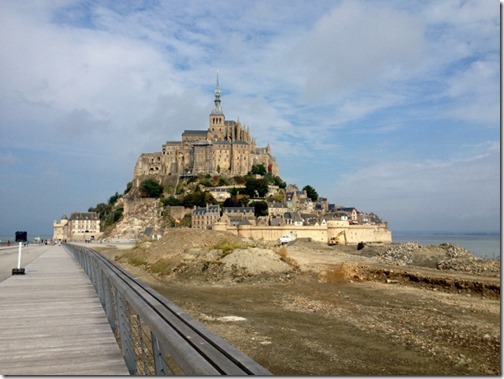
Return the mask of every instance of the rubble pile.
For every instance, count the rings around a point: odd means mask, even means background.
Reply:
[[[420,251],[421,248],[419,244],[414,242],[407,242],[391,246],[391,247],[384,251],[379,253],[376,257],[376,259],[382,262],[391,263],[395,264],[399,266],[405,266],[413,263],[413,253]]]
[[[449,243],[443,243],[439,245],[439,247],[444,250],[446,254],[449,259],[455,258],[476,259],[472,253],[466,249],[461,246]]]
[[[449,243],[443,243],[438,246],[422,246],[414,242],[407,242],[392,245],[388,248],[378,253],[375,258],[381,262],[392,264],[399,266],[414,265],[423,265],[441,270],[458,271],[468,273],[481,274],[483,273],[492,274],[500,272],[500,262],[496,260],[487,260],[476,257],[473,253],[461,246]],[[424,263],[431,262],[428,264]]]
[[[445,250],[447,258],[439,261],[437,265],[437,269],[444,270],[459,271],[477,274],[485,273],[500,272],[500,265],[499,261],[493,260],[485,260],[475,257],[471,252],[460,246],[448,243],[439,244],[439,247]]]

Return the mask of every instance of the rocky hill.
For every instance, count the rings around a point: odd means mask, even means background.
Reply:
[[[165,228],[170,227],[170,220],[164,216],[165,213],[163,205],[159,199],[151,199],[147,198],[130,201],[124,198],[120,198],[115,205],[117,207],[123,207],[125,210],[121,219],[104,235],[104,239],[118,241],[129,240],[138,238],[146,233],[151,236],[162,235]]]

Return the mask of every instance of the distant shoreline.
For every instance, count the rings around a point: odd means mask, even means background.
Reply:
[[[435,231],[397,231],[391,230],[393,237],[394,235],[405,236],[498,236],[502,233],[498,232],[457,232],[449,231],[451,232]]]

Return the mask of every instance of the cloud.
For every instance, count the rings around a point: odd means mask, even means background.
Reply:
[[[432,230],[438,228],[447,231],[481,231],[488,230],[495,231],[499,229],[499,162],[500,148],[496,142],[488,142],[477,146],[465,147],[474,155],[466,156],[456,159],[417,162],[409,160],[401,160],[393,162],[378,162],[362,168],[352,173],[344,174],[333,193],[341,199],[360,205],[364,210],[376,212],[391,222],[391,227],[397,230]]]
[[[409,227],[434,222],[429,213],[434,206],[463,220],[462,208],[477,218],[482,214],[464,206],[468,200],[491,213],[500,199],[495,196],[498,149],[489,147],[498,139],[499,18],[493,1],[427,1],[423,2],[371,1],[252,1],[214,2],[193,1],[131,2],[6,0],[0,3],[0,116],[0,178],[13,180],[18,189],[3,188],[2,209],[15,199],[34,197],[27,188],[44,188],[44,200],[29,200],[32,208],[44,213],[50,219],[73,210],[84,210],[122,190],[130,179],[139,153],[159,151],[166,140],[179,140],[184,129],[206,129],[213,98],[216,72],[219,68],[224,112],[228,119],[238,119],[249,127],[259,146],[270,144],[285,180],[301,185],[310,184],[331,201],[378,211],[394,225],[406,223]],[[458,222],[459,227],[469,227],[469,222]]]
[[[500,72],[495,64],[496,58],[489,60],[476,60],[472,62],[465,68],[456,73],[449,79],[447,88],[444,95],[451,99],[456,99],[456,103],[447,108],[446,112],[446,116],[453,118],[485,124],[496,125],[498,118],[500,108],[499,97],[499,82]]]
[[[304,87],[304,99],[309,102],[330,98],[346,96],[364,88],[371,91],[385,82],[413,72],[424,50],[423,25],[419,19],[405,12],[388,8],[372,3],[347,2],[342,3],[317,22],[313,29],[293,50],[291,55]]]

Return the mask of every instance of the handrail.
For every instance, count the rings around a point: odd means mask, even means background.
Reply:
[[[120,346],[130,374],[139,375],[272,375],[269,371],[202,325],[169,300],[145,284],[139,281],[118,265],[92,249],[71,244],[63,244],[65,248],[83,268],[90,278],[95,288],[113,331]]]

